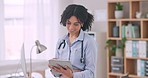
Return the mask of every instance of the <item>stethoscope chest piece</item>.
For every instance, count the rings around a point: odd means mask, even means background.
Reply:
[[[83,56],[80,60],[81,63],[85,63],[85,60]]]

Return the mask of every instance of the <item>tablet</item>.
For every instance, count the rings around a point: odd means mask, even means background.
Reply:
[[[67,61],[55,59],[51,59],[50,61],[49,59],[49,64],[53,66],[57,66],[58,64],[62,66],[63,67],[68,66],[73,72],[72,66],[70,61]],[[59,73],[53,70],[51,70],[51,72],[54,76],[55,77],[60,77],[61,75],[61,73]]]

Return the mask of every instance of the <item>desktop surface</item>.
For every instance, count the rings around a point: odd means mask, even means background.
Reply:
[[[4,61],[0,61],[0,68],[1,72],[0,70],[0,75],[10,74],[13,73],[22,72],[21,64],[20,60],[2,60]],[[48,60],[42,60],[36,59],[32,59],[32,69],[33,71],[37,71],[44,70],[48,68]],[[30,71],[29,67],[30,69],[30,63],[29,58],[27,61],[26,59],[27,67],[27,71]]]

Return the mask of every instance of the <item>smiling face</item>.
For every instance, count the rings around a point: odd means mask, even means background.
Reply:
[[[74,16],[71,16],[70,19],[67,20],[66,25],[68,31],[70,35],[77,35],[78,36],[81,28],[81,24],[79,20]]]

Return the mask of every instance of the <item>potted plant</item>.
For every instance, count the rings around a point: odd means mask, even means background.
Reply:
[[[121,40],[116,42],[116,44],[113,44],[113,41],[109,39],[109,40],[106,41],[106,48],[109,48],[109,51],[116,55],[116,56],[121,57],[123,56],[123,52],[125,47],[126,38],[125,37],[121,39]]]
[[[123,4],[122,6],[120,2],[117,2],[115,6],[115,10],[116,8],[115,13],[115,18],[118,19],[123,18]]]

